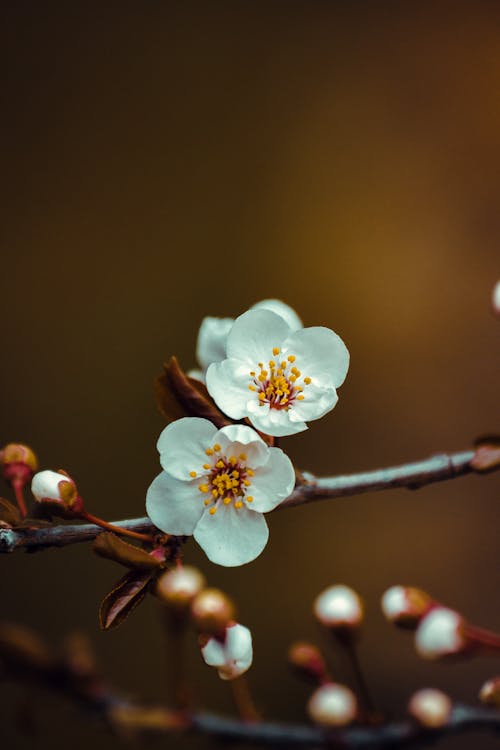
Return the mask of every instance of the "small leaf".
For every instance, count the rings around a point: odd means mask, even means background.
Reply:
[[[158,377],[155,383],[156,400],[160,411],[170,422],[185,416],[195,416],[207,419],[219,428],[226,426],[232,423],[217,407],[211,398],[204,384],[194,378],[190,378],[184,373],[174,355],[168,363],[164,365],[164,373]]]
[[[108,593],[100,605],[99,614],[100,627],[104,630],[109,630],[121,624],[128,616],[143,600],[147,593],[148,587],[153,577],[152,572],[134,571],[130,571],[120,580],[112,591]]]
[[[0,520],[3,521],[11,526],[16,526],[21,520],[21,515],[18,507],[9,501],[1,497],[0,498]]]
[[[142,549],[126,542],[115,534],[110,532],[102,532],[95,540],[93,544],[93,550],[100,556],[115,561],[133,570],[151,571],[162,566],[161,561],[155,558]]]
[[[35,672],[47,670],[53,666],[55,661],[49,648],[36,632],[23,626],[4,622],[0,624],[0,659],[5,668],[13,672]]]
[[[478,472],[485,473],[500,468],[500,436],[496,435],[489,435],[480,438],[475,441],[475,454],[471,461],[471,467]]]

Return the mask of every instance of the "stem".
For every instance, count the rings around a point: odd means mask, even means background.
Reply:
[[[104,520],[87,512],[86,510],[83,510],[79,513],[81,518],[104,529],[126,536],[143,541],[150,542],[154,542],[155,540],[154,536],[149,534],[145,534],[138,532],[107,522]]]
[[[490,651],[500,652],[500,635],[491,631],[474,626],[468,625],[466,628],[466,637],[471,640],[476,644]]]
[[[22,482],[14,481],[13,486],[17,503],[22,516],[24,519],[27,515],[27,510],[25,501],[24,497],[23,488],[24,484]]]
[[[375,714],[375,707],[365,678],[362,670],[356,645],[352,639],[341,641],[349,660],[354,677],[356,682],[357,690],[367,718]]]
[[[182,711],[188,710],[192,703],[191,691],[188,683],[186,669],[186,635],[189,622],[188,615],[189,610],[185,612],[178,612],[164,606],[163,611],[167,638],[168,658],[168,701],[175,708]]]
[[[242,675],[230,681],[230,685],[233,699],[236,709],[242,721],[253,723],[259,721],[260,716],[253,702],[246,677]]]

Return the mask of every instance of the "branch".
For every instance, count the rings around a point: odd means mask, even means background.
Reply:
[[[404,487],[414,490],[431,483],[452,479],[466,474],[480,471],[474,465],[476,451],[468,450],[450,454],[440,454],[421,461],[366,472],[330,477],[314,477],[308,474],[306,484],[299,484],[291,495],[276,510],[292,507],[319,500]],[[103,530],[94,524],[78,524],[47,527],[0,528],[0,552],[11,552],[22,547],[29,551],[33,551],[52,546],[60,547],[75,543],[91,541]],[[155,528],[147,517],[115,521],[113,525],[139,532],[154,532]],[[494,465],[490,470],[498,468]]]

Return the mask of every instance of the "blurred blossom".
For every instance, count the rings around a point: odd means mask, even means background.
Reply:
[[[242,625],[236,623],[226,628],[224,640],[222,641],[215,637],[210,638],[201,650],[203,658],[207,665],[217,668],[219,676],[224,680],[232,680],[240,676],[250,668],[253,657],[252,638],[250,630]]]

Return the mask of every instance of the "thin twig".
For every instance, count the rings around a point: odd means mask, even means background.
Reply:
[[[307,484],[298,485],[290,496],[275,510],[280,510],[319,500],[405,487],[411,489],[417,489],[428,484],[455,478],[476,471],[472,463],[475,453],[472,449],[450,454],[440,454],[421,461],[360,473],[317,478],[307,474]],[[80,525],[60,525],[42,528],[28,527],[12,529],[0,528],[0,552],[12,552],[18,548],[34,551],[51,546],[61,546],[93,540],[102,530],[94,524],[82,524]],[[137,532],[155,532],[155,528],[147,516],[138,518],[114,521],[113,525]]]

